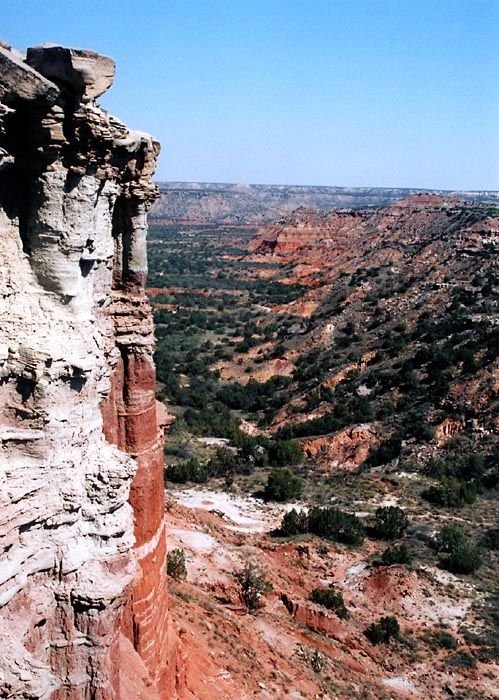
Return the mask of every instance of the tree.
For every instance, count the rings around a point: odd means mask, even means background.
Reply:
[[[348,612],[343,599],[341,591],[325,588],[314,588],[309,595],[309,599],[313,602],[323,606],[330,610],[334,611],[337,616],[343,619],[348,618]]]
[[[389,643],[392,639],[398,639],[400,636],[400,627],[396,617],[392,616],[381,617],[377,623],[372,623],[364,632],[365,635],[371,643],[376,645],[381,643],[385,644]]]
[[[264,573],[251,563],[246,563],[245,567],[235,575],[241,589],[241,596],[244,603],[249,611],[254,611],[264,606],[262,598],[272,587],[268,581]]]
[[[399,545],[401,546],[393,545],[387,548],[383,553],[381,559],[381,563],[384,565],[390,565],[397,564],[410,565],[412,561],[412,556],[408,548],[403,544]]]
[[[279,534],[286,536],[293,536],[307,532],[308,528],[308,519],[306,511],[297,511],[294,507],[284,515],[281,524]]]
[[[461,574],[470,574],[480,567],[482,562],[479,550],[475,544],[469,540],[463,532],[454,526],[450,525],[445,525],[437,536],[435,546],[440,558],[441,565],[450,572]]]
[[[499,528],[490,528],[484,533],[483,540],[483,545],[489,549],[499,551]]]
[[[397,436],[395,436],[382,442],[379,446],[372,448],[367,461],[370,466],[380,466],[388,463],[400,456],[402,445],[402,440]]]
[[[293,440],[270,440],[267,446],[269,461],[270,465],[279,467],[283,466],[300,464],[303,460],[303,455],[298,443]]]
[[[475,483],[471,482],[465,482],[453,477],[442,476],[438,485],[431,486],[422,493],[422,497],[429,502],[439,506],[450,508],[454,507],[459,508],[465,505],[473,503],[477,495],[477,488]]]
[[[288,469],[278,469],[269,474],[265,488],[265,496],[266,500],[272,500],[282,502],[300,497],[303,490],[303,480],[293,475]]]
[[[365,532],[364,525],[360,519],[353,514],[346,513],[334,507],[314,507],[309,511],[308,518],[308,528],[310,532],[324,538],[352,545],[359,545],[363,543]]]
[[[400,537],[408,525],[408,518],[401,508],[394,506],[378,507],[375,513],[375,520],[372,529],[373,534],[378,538],[392,540]]]
[[[238,460],[237,456],[233,450],[227,447],[217,447],[215,454],[208,462],[208,468],[211,474],[215,476],[224,476],[229,473],[236,471],[238,466]]]
[[[199,461],[195,457],[191,457],[187,461],[172,465],[165,470],[165,479],[174,483],[186,483],[187,481],[191,481],[195,483],[205,483],[208,479],[208,472],[206,467],[200,465]]]

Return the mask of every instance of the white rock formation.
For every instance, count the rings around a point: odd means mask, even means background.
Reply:
[[[96,54],[54,47],[28,50],[28,66],[10,51],[0,48],[0,698],[120,698],[117,657],[122,608],[136,571],[132,510],[127,501],[136,461],[110,444],[104,438],[100,404],[110,391],[110,377],[120,357],[111,313],[113,275],[132,284],[145,275],[145,211],[154,189],[150,180],[159,146],[149,136],[132,132],[92,102],[111,84],[114,62]],[[137,334],[136,343],[151,335],[150,323]]]

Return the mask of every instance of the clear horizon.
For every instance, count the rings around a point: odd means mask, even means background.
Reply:
[[[457,190],[458,189],[438,188],[416,187],[409,186],[405,187],[394,185],[393,186],[387,185],[382,186],[372,185],[353,186],[345,185],[312,185],[305,183],[289,182],[291,183],[273,182],[237,182],[221,181],[199,180],[189,180],[161,179],[155,174],[152,180],[157,184],[173,184],[186,185],[190,184],[209,185],[216,185],[249,186],[280,187],[329,188],[334,189],[338,188],[351,189],[373,189],[388,190],[401,189],[416,190],[432,192],[474,192],[478,193],[483,192],[488,192],[499,193],[499,189],[481,188],[472,188]]]
[[[163,145],[155,179],[159,181],[270,184],[343,187],[378,187],[453,190],[499,190],[499,2],[495,0],[356,0],[244,0],[165,0],[84,0],[74,2],[16,0],[2,7],[2,38],[18,49],[49,42],[91,49],[114,57],[117,65],[115,84],[99,102],[131,127],[152,133]]]

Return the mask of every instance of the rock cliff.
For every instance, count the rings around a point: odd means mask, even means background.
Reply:
[[[148,135],[130,130],[94,102],[113,83],[114,61],[89,51],[47,45],[28,49],[26,57],[2,45],[0,55],[0,429],[0,696],[14,698],[167,698],[175,696],[175,642],[167,623],[162,445],[162,430],[170,419],[156,408],[153,323],[144,291],[146,275],[146,213],[157,192],[151,179],[160,145]]]
[[[264,256],[272,255],[276,261],[293,265],[293,280],[312,286],[322,286],[325,273],[330,281],[341,274],[374,266],[411,264],[413,271],[428,270],[431,265],[445,261],[454,266],[457,249],[465,256],[471,258],[481,255],[488,257],[497,245],[498,220],[495,206],[426,194],[418,194],[393,203],[384,208],[334,210],[322,212],[301,208],[268,227],[262,227],[249,246],[249,251]],[[438,270],[438,281],[443,275],[442,270]]]
[[[158,182],[160,194],[151,211],[151,218],[168,223],[179,224],[220,225],[242,227],[269,225],[300,207],[323,211],[343,207],[364,207],[383,206],[418,193],[419,189],[398,188],[307,186],[180,182]],[[485,202],[499,202],[499,193],[491,191],[460,192],[434,191],[448,197],[456,194],[462,198]]]

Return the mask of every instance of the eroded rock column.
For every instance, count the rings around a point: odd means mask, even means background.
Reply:
[[[119,202],[115,210],[113,235],[115,248],[113,268],[113,301],[110,312],[114,322],[116,343],[121,355],[112,377],[112,390],[102,407],[105,433],[109,440],[136,459],[138,469],[131,486],[130,500],[134,513],[135,550],[140,567],[124,617],[124,630],[150,671],[151,677],[163,697],[171,698],[174,694],[175,645],[169,635],[167,620],[166,545],[164,515],[163,452],[163,430],[171,421],[164,408],[155,398],[156,376],[152,355],[154,339],[151,313],[144,291],[146,276],[146,213],[144,202],[133,199]]]
[[[26,57],[0,46],[0,671],[0,696],[20,698],[142,698],[174,697],[175,643],[168,642],[162,469],[162,422],[154,401],[153,331],[151,313],[144,293],[146,211],[156,192],[151,180],[159,145],[148,135],[133,131],[98,107],[94,100],[111,84],[115,68],[112,60],[89,51],[44,46],[28,50]]]

